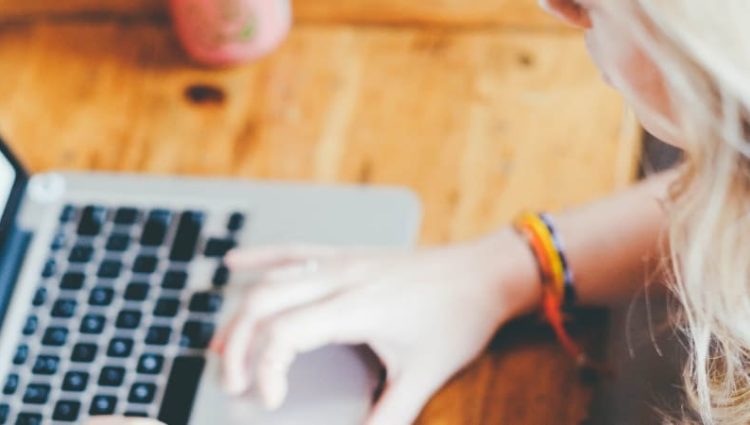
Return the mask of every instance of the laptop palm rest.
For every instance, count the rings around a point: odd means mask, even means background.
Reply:
[[[295,361],[289,376],[289,394],[283,406],[274,412],[265,410],[260,403],[258,398],[252,395],[237,397],[228,396],[221,390],[219,376],[220,360],[214,356],[209,357],[207,369],[203,377],[191,420],[192,424],[260,425],[297,425],[301,424],[350,425],[363,422],[369,409],[376,382],[374,370],[368,363],[367,359],[355,348],[330,346],[301,356]]]

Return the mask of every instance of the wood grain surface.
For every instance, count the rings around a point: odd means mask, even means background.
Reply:
[[[315,20],[299,23],[281,49],[258,63],[222,70],[199,68],[185,58],[165,21],[138,14],[152,8],[149,1],[108,1],[105,6],[132,19],[89,13],[98,3],[81,0],[66,2],[30,2],[5,0],[0,5],[0,15],[26,10],[26,18],[6,21],[0,30],[0,131],[32,170],[71,169],[110,170],[314,181],[400,184],[415,190],[424,204],[423,244],[464,240],[499,227],[521,208],[559,209],[595,198],[628,184],[635,175],[639,130],[616,94],[600,82],[577,33],[498,26],[353,25]],[[419,424],[577,424],[584,420],[593,387],[581,380],[546,328],[530,320],[502,330],[485,355],[446,386],[427,407]],[[299,9],[311,17],[326,14],[343,17],[369,10],[376,2],[309,0]],[[601,348],[606,315],[592,312],[577,333],[593,349]],[[497,7],[498,13],[523,9],[533,2],[477,2],[477,7]],[[388,1],[393,13],[421,15],[417,2]],[[445,0],[436,11],[460,8],[460,2]],[[49,10],[71,14],[69,19],[49,19]]]
[[[292,0],[295,19],[298,23],[320,22],[324,23],[397,24],[428,26],[432,25],[483,26],[501,26],[543,29],[566,29],[565,25],[548,16],[539,9],[537,0],[425,0],[415,1],[393,0]],[[58,20],[67,18],[94,19],[105,17],[162,19],[166,17],[166,0],[36,0],[32,1],[0,0],[0,17],[17,20],[40,19]]]

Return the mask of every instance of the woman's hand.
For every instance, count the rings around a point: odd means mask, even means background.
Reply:
[[[531,310],[541,297],[534,260],[524,243],[509,229],[494,236],[474,243],[408,252],[398,251],[337,249],[326,247],[271,247],[232,252],[226,258],[227,265],[234,270],[264,270],[262,281],[250,288],[244,307],[216,337],[211,347],[223,357],[223,378],[228,392],[238,394],[246,391],[253,379],[268,407],[275,408],[283,402],[287,392],[286,375],[296,355],[329,344],[367,344],[380,358],[387,370],[386,390],[367,421],[367,425],[403,425],[412,423],[430,396],[458,371],[481,352],[500,324],[514,316]]]

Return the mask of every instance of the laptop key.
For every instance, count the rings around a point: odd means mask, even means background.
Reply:
[[[115,396],[105,395],[97,395],[93,397],[90,408],[89,413],[94,416],[103,415],[110,415],[114,413],[117,405],[117,399]]]
[[[13,360],[13,365],[21,365],[25,363],[28,357],[29,349],[28,345],[24,344],[20,344],[17,348]]]
[[[202,212],[194,211],[184,211],[180,216],[174,240],[169,257],[171,261],[190,261],[194,257],[198,240],[205,217]]]
[[[161,317],[175,317],[179,311],[180,303],[178,299],[174,298],[160,298],[157,302],[153,312],[154,316]]]
[[[81,392],[86,389],[89,378],[89,373],[76,371],[72,371],[67,373],[66,373],[63,379],[62,387],[63,391],[77,392]]]
[[[8,375],[5,382],[2,393],[5,395],[13,395],[17,391],[19,384],[20,379],[19,374],[13,373]]]
[[[191,320],[186,322],[183,328],[182,335],[180,341],[180,345],[184,347],[203,349],[208,347],[215,329],[214,323]]]
[[[132,353],[132,349],[134,344],[133,340],[129,338],[113,338],[110,342],[108,346],[107,355],[111,357],[122,358],[128,357]]]
[[[105,366],[101,371],[98,381],[98,385],[108,387],[117,387],[123,384],[125,375],[125,371],[124,367],[110,366]]]
[[[52,241],[50,244],[50,248],[52,251],[56,251],[61,249],[65,246],[67,238],[66,239],[66,234],[60,231],[53,236]]]
[[[137,367],[137,372],[143,374],[159,374],[162,369],[164,361],[164,357],[162,355],[154,354],[147,354],[149,353],[141,355]]]
[[[191,298],[189,305],[189,311],[200,313],[214,313],[218,311],[222,304],[222,298],[220,294],[211,292],[195,292]]]
[[[77,230],[77,233],[82,236],[96,236],[101,232],[104,222],[105,224],[107,212],[105,208],[100,206],[88,206],[83,209]]]
[[[57,270],[57,264],[55,260],[53,259],[49,259],[45,264],[42,271],[42,277],[45,278],[49,278],[55,275],[55,274]]]
[[[187,272],[180,270],[170,270],[166,272],[162,281],[162,287],[165,289],[181,289],[185,288],[188,276]]]
[[[191,412],[191,410],[205,364],[205,358],[197,356],[179,356],[174,359],[165,390],[160,410],[158,415],[158,419],[163,422],[172,425],[187,425]]]
[[[127,250],[130,244],[130,236],[127,234],[112,234],[108,239],[105,247],[107,251],[119,252],[123,252]]]
[[[172,330],[168,327],[164,326],[151,326],[148,330],[145,340],[146,344],[151,345],[158,345],[162,346],[168,344],[170,339]]]
[[[70,221],[74,219],[77,212],[77,210],[75,206],[71,205],[65,205],[62,209],[60,215],[59,220],[61,223],[65,223]]]
[[[47,402],[51,391],[51,386],[46,384],[29,384],[25,391],[22,401],[27,404],[43,404]]]
[[[32,315],[28,316],[22,331],[23,335],[29,336],[35,333],[38,326],[38,320],[37,316],[32,314]]]
[[[245,220],[245,215],[239,212],[235,212],[231,214],[227,223],[227,229],[232,232],[235,232],[239,230],[244,226]]]
[[[38,413],[23,412],[19,414],[16,421],[16,425],[42,425],[42,415]]]
[[[50,327],[46,329],[42,339],[42,344],[46,346],[52,346],[59,347],[65,345],[67,339],[68,333],[68,329],[60,327]]]
[[[33,374],[46,375],[52,375],[57,372],[60,359],[56,356],[48,355],[40,355],[36,360],[32,369]]]
[[[78,363],[90,363],[94,361],[96,357],[98,350],[98,345],[91,343],[77,343],[73,348],[71,356],[71,361]]]
[[[75,245],[70,251],[68,257],[68,261],[72,263],[86,263],[90,261],[93,257],[94,252],[94,248],[90,245]]]
[[[171,212],[167,210],[163,210],[157,209],[150,212],[143,229],[140,242],[144,246],[151,246],[153,247],[162,245],[164,242],[166,234],[171,218]]]
[[[139,215],[139,211],[135,208],[129,207],[121,207],[115,212],[114,221],[115,225],[131,225],[135,223],[138,219]]]
[[[90,294],[88,301],[90,305],[95,306],[106,306],[110,305],[113,299],[114,295],[114,291],[110,288],[102,287],[100,286],[93,289]]]
[[[117,260],[104,260],[100,265],[96,275],[101,278],[106,278],[113,279],[119,277],[122,267],[122,263]]]
[[[224,256],[229,251],[236,246],[236,242],[232,239],[226,239],[210,238],[207,243],[203,254],[207,257],[219,258]]]
[[[116,327],[122,329],[136,329],[140,325],[142,314],[140,311],[132,310],[122,310],[118,315],[116,321]]]
[[[46,301],[47,299],[47,293],[48,295],[47,289],[43,287],[39,287],[35,293],[35,294],[32,301],[32,305],[36,307],[42,306]]]
[[[52,418],[57,421],[70,422],[76,422],[78,419],[81,406],[81,403],[77,401],[67,400],[62,400],[57,402],[54,408]]]
[[[148,417],[148,414],[145,412],[140,411],[136,411],[128,410],[130,411],[126,411],[124,414],[125,417]]]
[[[213,275],[212,280],[212,284],[216,287],[223,287],[228,283],[229,279],[229,270],[226,266],[222,264],[222,265],[218,266]]]
[[[147,297],[151,286],[147,283],[139,282],[134,282],[129,284],[126,288],[124,295],[125,300],[130,301],[144,301]]]
[[[83,318],[81,322],[80,328],[80,332],[84,334],[100,334],[103,332],[106,321],[105,316],[100,314],[88,313]]]
[[[77,305],[77,301],[73,299],[58,299],[54,304],[51,312],[51,316],[57,318],[70,318],[74,316]]]
[[[66,290],[80,290],[83,286],[85,282],[86,277],[84,273],[80,272],[72,272],[70,271],[65,273],[62,277],[60,284],[60,288]]]
[[[2,403],[4,404],[0,404],[0,425],[2,425],[6,424],[8,419],[10,415],[10,407],[8,404]]]
[[[136,404],[146,404],[150,403],[154,400],[156,389],[156,385],[151,383],[135,383],[131,388],[128,397],[128,402]]]
[[[139,255],[135,260],[133,264],[133,273],[148,274],[154,273],[158,265],[158,257],[151,255]]]

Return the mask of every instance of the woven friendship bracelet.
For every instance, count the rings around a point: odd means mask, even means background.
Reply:
[[[586,355],[569,335],[564,325],[563,310],[571,308],[575,301],[575,292],[573,275],[560,238],[549,216],[542,214],[523,213],[515,220],[514,225],[519,234],[526,240],[536,260],[543,289],[542,308],[544,316],[552,327],[560,343],[571,356],[575,358],[579,365],[585,365],[588,361]]]

